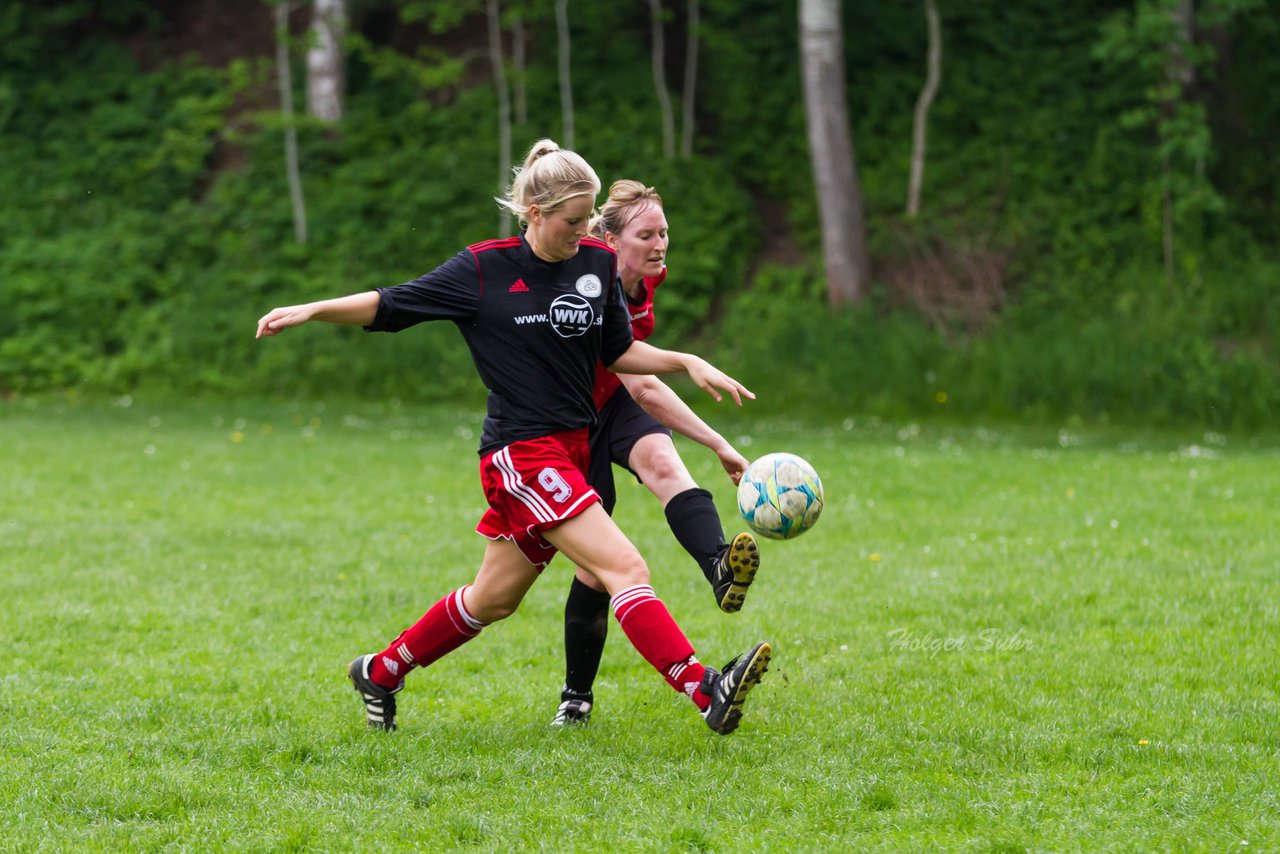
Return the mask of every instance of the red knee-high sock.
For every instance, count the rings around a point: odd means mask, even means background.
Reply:
[[[375,657],[369,671],[371,680],[384,687],[393,688],[415,667],[426,667],[477,635],[486,624],[476,619],[468,612],[463,603],[463,594],[472,585],[467,585],[443,597],[421,618],[398,637],[384,650]]]
[[[610,601],[620,626],[638,651],[664,678],[673,689],[686,694],[703,710],[708,706],[710,700],[698,690],[705,668],[696,658],[691,644],[649,585],[637,585],[618,592]]]

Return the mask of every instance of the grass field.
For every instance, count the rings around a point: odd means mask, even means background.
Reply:
[[[1280,722],[1279,441],[1265,438],[1092,429],[770,421],[755,411],[707,410],[748,456],[785,449],[807,456],[823,475],[829,501],[819,526],[796,542],[764,544],[762,570],[743,613],[723,616],[642,487],[623,485],[618,518],[649,559],[656,587],[707,662],[718,665],[757,638],[773,641],[776,658],[735,736],[715,737],[612,628],[591,727],[557,732],[547,726],[559,696],[561,611],[571,573],[558,559],[517,614],[430,669],[413,675],[401,696],[398,734],[367,733],[344,667],[355,654],[378,649],[446,592],[471,579],[481,549],[474,412],[367,404],[90,404],[51,399],[0,404],[0,712],[0,850],[924,851],[1256,851],[1280,849]],[[709,454],[688,446],[685,455],[734,528],[732,489]]]

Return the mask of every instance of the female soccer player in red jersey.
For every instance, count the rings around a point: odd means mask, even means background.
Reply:
[[[697,356],[659,349],[634,340],[617,275],[615,252],[587,234],[600,181],[583,158],[545,139],[533,146],[507,197],[499,201],[518,215],[525,231],[517,237],[486,241],[469,247],[433,271],[405,284],[335,299],[273,309],[258,321],[259,339],[314,320],[359,325],[371,331],[396,332],[426,320],[452,319],[464,337],[489,394],[480,447],[480,474],[489,506],[476,529],[490,539],[474,582],[444,596],[381,652],[357,657],[347,671],[364,702],[368,727],[395,729],[396,697],[409,670],[426,666],[476,636],[486,625],[511,615],[557,550],[595,577],[610,594],[613,613],[633,645],[675,690],[688,694],[712,730],[725,735],[737,728],[746,696],[762,677],[772,652],[768,643],[759,642],[719,671],[704,665],[649,583],[649,570],[640,554],[604,511],[597,493],[586,482],[588,432],[598,418],[591,394],[596,363],[638,374],[683,372],[719,401],[725,391],[739,404],[749,390]]]
[[[712,450],[736,485],[749,463],[732,445],[694,413],[669,387],[652,375],[616,374],[598,365],[593,397],[600,414],[590,439],[591,459],[587,481],[601,497],[603,508],[611,514],[616,500],[612,464],[629,469],[662,502],[671,530],[710,582],[718,607],[727,612],[739,611],[760,564],[757,542],[749,532],[740,533],[728,544],[710,493],[696,485],[672,441],[671,428]],[[654,330],[654,291],[665,279],[669,231],[661,197],[654,189],[634,180],[614,181],[593,230],[617,252],[618,271],[635,340],[645,340]],[[593,687],[607,635],[609,594],[587,570],[577,568],[565,607],[566,677],[553,725],[587,723],[594,705]]]

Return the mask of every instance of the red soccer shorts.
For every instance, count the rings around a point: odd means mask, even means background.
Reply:
[[[481,482],[490,507],[477,525],[477,531],[490,539],[506,538],[512,540],[535,567],[543,569],[556,554],[556,549],[542,537],[541,532],[575,516],[600,499],[597,493],[588,485],[584,474],[589,462],[588,431],[584,428],[517,442],[483,456],[480,461]]]

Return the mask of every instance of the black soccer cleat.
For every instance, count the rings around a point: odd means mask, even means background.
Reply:
[[[722,611],[732,613],[739,611],[744,604],[747,591],[759,568],[760,561],[758,545],[753,535],[747,531],[735,536],[718,557],[713,571],[712,584],[717,604]]]
[[[762,641],[745,653],[730,661],[721,673],[710,667],[706,668],[699,690],[711,698],[711,704],[702,714],[709,727],[718,734],[725,735],[732,733],[739,725],[743,712],[743,704],[747,695],[760,681],[767,669],[771,656],[771,645]]]
[[[589,722],[593,705],[591,691],[581,695],[567,690],[562,693],[562,701],[550,726],[560,727],[585,725]]]
[[[365,705],[366,723],[368,728],[386,731],[395,731],[396,701],[394,695],[402,689],[404,684],[403,679],[394,689],[387,689],[373,682],[369,676],[369,667],[375,655],[370,654],[357,657],[349,666],[348,675],[355,689],[361,696]]]

